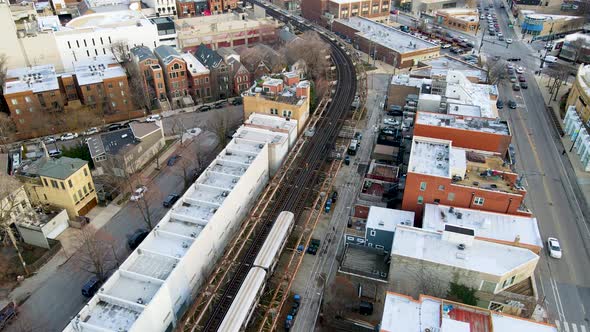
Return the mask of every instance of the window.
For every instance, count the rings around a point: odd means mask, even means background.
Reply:
[[[112,83],[108,83],[108,88],[110,89],[114,88],[113,87]]]
[[[18,100],[14,98],[12,99],[11,100],[12,105],[17,105],[18,104]]]
[[[19,109],[15,109],[15,113],[18,115],[20,115],[21,114],[21,110]]]
[[[30,107],[29,110],[30,113],[32,113],[36,110],[35,109],[34,107]]]
[[[76,40],[77,47],[79,48],[80,46],[79,42],[80,41]]]
[[[482,197],[474,197],[474,199],[473,203],[476,205],[484,205],[484,198]]]
[[[90,189],[92,192],[93,189],[92,184],[90,181],[88,184],[89,191]]]
[[[503,282],[502,287],[503,289],[513,284],[515,280],[516,276],[513,276],[507,279]]]
[[[87,47],[87,43],[85,39],[82,41],[84,42],[84,46]]]
[[[65,190],[65,187],[63,181],[60,181],[60,185],[62,190]]]
[[[425,182],[421,182],[420,185],[420,191],[425,191],[426,189],[427,183]]]
[[[448,201],[454,201],[455,195],[454,193],[449,193],[448,196]]]
[[[71,45],[69,40],[68,42],[67,40],[68,48],[71,49]]]
[[[83,186],[83,189],[85,196],[88,192],[86,186]]]
[[[80,198],[81,200],[83,196],[82,191],[80,188],[78,191],[78,195]]]
[[[83,168],[83,170],[84,176],[88,176],[88,172],[87,172],[86,168]]]
[[[48,183],[46,179],[45,178],[41,179],[43,180],[44,186],[48,187]]]
[[[271,108],[270,111],[270,113],[274,115],[278,115],[278,109]]]
[[[209,77],[205,77],[205,83],[208,83],[209,81]]]
[[[73,186],[71,179],[69,180],[68,181],[69,188],[72,188]]]
[[[27,103],[29,103],[33,100],[29,97],[31,96],[25,96],[25,102]]]
[[[57,181],[53,180],[50,180],[51,182],[52,187],[55,188],[59,189]]]
[[[423,196],[418,196],[417,203],[419,204],[423,204]]]
[[[284,117],[291,117],[292,113],[290,110],[283,110],[282,114],[283,114]]]
[[[124,82],[123,81],[119,81],[119,83],[118,81],[119,87],[123,87],[124,86]]]
[[[376,231],[375,230],[371,230],[370,232],[370,236],[374,236],[372,237],[376,236]]]
[[[73,200],[76,202],[78,202],[77,196],[75,192],[73,195]]]
[[[444,191],[445,190],[445,186],[443,185],[439,185],[438,190],[440,191]]]

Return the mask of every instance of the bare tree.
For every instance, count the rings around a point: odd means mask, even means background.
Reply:
[[[8,114],[0,112],[0,144],[3,145],[16,140],[15,133],[16,135],[16,128],[14,123]]]
[[[119,40],[112,43],[111,43],[110,47],[111,51],[117,62],[122,63],[126,63],[130,60],[129,57],[129,47],[127,42],[122,40]]]
[[[18,256],[23,268],[25,275],[29,274],[25,261],[12,230],[11,226],[15,220],[15,216],[21,208],[21,200],[17,198],[21,195],[25,195],[23,185],[17,180],[10,176],[0,176],[0,231],[7,235]]]
[[[308,31],[301,35],[301,39],[287,45],[282,51],[289,64],[294,63],[299,60],[303,60],[306,64],[306,77],[310,78],[315,81],[320,78],[325,78],[330,66],[329,56],[330,54],[330,46],[325,42],[321,38],[316,32]]]
[[[6,79],[7,63],[7,58],[5,54],[0,54],[0,112],[8,113],[8,107],[3,96],[3,87]]]
[[[418,294],[428,295],[440,298],[444,298],[448,292],[450,284],[448,281],[443,280],[430,269],[426,267],[423,262],[412,264],[405,264],[406,271],[410,277],[414,280]]]
[[[580,59],[583,50],[585,45],[585,42],[583,38],[576,38],[576,39],[568,43],[574,49],[575,53],[574,60],[573,58],[574,63],[577,63]]]
[[[96,229],[91,225],[87,225],[82,229],[77,238],[79,248],[75,257],[78,267],[82,270],[93,274],[98,279],[102,281],[106,280],[110,272],[116,268],[119,263],[114,244],[114,239],[106,233]]]
[[[499,59],[495,59],[487,56],[486,60],[485,67],[487,71],[487,79],[489,84],[497,84],[503,76],[504,72],[504,62]]]
[[[140,71],[138,66],[131,62],[126,62],[124,66],[127,72],[129,79],[129,91],[131,95],[133,102],[136,106],[144,108],[151,111],[153,107],[152,101],[155,96],[155,90],[150,86],[145,84],[142,74]]]
[[[228,135],[230,130],[231,125],[229,121],[227,113],[223,111],[217,111],[215,115],[209,118],[209,119],[206,123],[205,128],[215,134],[219,145],[223,147],[228,143],[229,139]]]
[[[194,161],[191,157],[186,157],[186,153],[185,155],[181,157],[178,163],[179,165],[179,169],[175,171],[177,175],[178,175],[183,179],[184,189],[186,189],[191,185],[192,181],[192,173]]]

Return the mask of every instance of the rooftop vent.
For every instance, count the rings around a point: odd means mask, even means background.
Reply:
[[[466,249],[465,248],[465,244],[462,243],[457,245],[457,249],[462,250]]]

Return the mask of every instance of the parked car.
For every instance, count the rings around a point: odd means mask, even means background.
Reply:
[[[10,323],[10,321],[16,317],[17,313],[17,307],[15,302],[13,301],[12,301],[7,304],[0,311],[0,330],[2,330],[6,325]]]
[[[213,107],[217,109],[223,108],[227,103],[227,101],[223,100],[219,101],[216,101],[218,102],[214,103]]]
[[[344,163],[346,165],[350,165],[350,156],[346,155],[348,156],[345,156]]]
[[[510,82],[512,83],[516,83],[517,81],[517,77],[513,76],[510,77]]]
[[[441,45],[442,50],[443,49],[446,49],[451,48],[452,45],[448,43]]]
[[[145,121],[148,122],[154,122],[158,121],[162,119],[162,116],[159,114],[155,114],[147,117]]]
[[[511,109],[515,109],[517,108],[517,104],[514,100],[510,100],[508,103],[509,108]]]
[[[202,105],[204,106],[200,106],[197,110],[200,112],[204,112],[208,111],[212,109],[211,106],[207,105]]]
[[[123,125],[118,123],[115,123],[110,125],[107,128],[108,131],[113,131],[118,130],[123,128]]]
[[[506,43],[509,44],[510,44],[514,41],[512,39],[508,38],[507,40],[506,38]]]
[[[141,186],[135,190],[133,194],[130,198],[131,201],[137,201],[143,198],[146,191],[147,191],[147,187],[143,186]]]
[[[136,249],[147,236],[150,232],[144,229],[138,229],[130,236],[127,243],[129,248],[132,250]]]
[[[169,194],[163,202],[163,206],[167,208],[170,208],[180,197],[180,195],[176,194]]]
[[[81,290],[82,295],[86,297],[91,297],[97,292],[100,287],[101,283],[99,279],[95,276],[93,276],[84,284]]]
[[[512,86],[513,91],[520,91],[521,89],[519,84],[514,83]]]
[[[62,153],[60,149],[52,149],[48,151],[48,155],[51,157],[56,158],[60,156],[61,156]]]
[[[60,138],[61,141],[72,140],[78,137],[78,134],[76,133],[68,133],[61,135]]]
[[[504,102],[501,100],[497,100],[496,105],[498,109],[503,109],[504,105]]]
[[[87,136],[95,134],[99,132],[99,129],[96,127],[92,127],[88,129],[82,133],[85,136]]]
[[[504,37],[500,35],[498,35],[498,40],[503,41],[504,41]]]
[[[524,68],[519,66],[519,67],[516,68],[516,72],[519,74],[523,74],[524,72]]]
[[[332,194],[332,202],[335,203],[336,203],[336,202],[338,198],[338,192],[336,191],[335,190]]]
[[[397,120],[389,118],[387,118],[383,120],[383,122],[384,124],[390,126],[399,126],[400,124],[401,123]]]
[[[358,132],[355,132],[354,137],[354,139],[359,141],[362,140],[362,133]]]
[[[176,162],[181,156],[179,155],[174,155],[170,157],[167,162],[167,166],[173,166]]]
[[[560,259],[562,256],[562,250],[559,243],[558,239],[551,237],[549,237],[547,241],[548,247],[547,245],[549,255],[554,258]]]
[[[528,89],[528,83],[526,82],[521,82],[520,85],[521,88],[524,89]]]
[[[55,138],[51,136],[49,136],[43,139],[43,140],[45,144],[50,144],[56,142]]]
[[[522,75],[519,75],[518,77],[518,81],[521,82],[526,82],[526,78]]]
[[[236,105],[241,105],[243,103],[243,99],[241,97],[237,97],[232,100],[231,104],[235,106]]]
[[[508,58],[507,61],[514,62],[521,61],[521,58],[516,58],[516,57],[514,58]]]

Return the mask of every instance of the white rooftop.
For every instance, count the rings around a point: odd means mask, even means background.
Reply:
[[[450,158],[452,146],[450,141],[414,136],[410,154],[410,158],[408,166],[408,171],[410,172],[443,177],[450,177]]]
[[[357,34],[380,45],[393,50],[399,53],[405,53],[414,52],[426,49],[431,49],[435,50],[439,49],[439,46],[435,44],[416,37],[410,34],[394,28],[378,23],[362,17],[355,16],[348,18],[335,20],[340,23],[358,31]]]
[[[264,79],[263,85],[274,86],[278,86],[285,83],[284,82],[282,79],[273,78],[269,78],[265,80]]]
[[[418,124],[442,127],[446,127],[464,130],[481,132],[502,135],[510,135],[508,123],[499,119],[493,119],[474,117],[464,117],[438,113],[424,112],[417,112],[416,119],[416,123]]]
[[[283,117],[258,113],[252,113],[245,122],[245,124],[249,124],[255,126],[266,128],[270,128],[274,129],[283,130],[287,132],[297,128],[297,120],[290,119],[288,120]]]
[[[110,11],[85,15],[73,19],[66,24],[65,27],[73,29],[88,28],[115,28],[118,26],[126,26],[139,24],[144,25],[149,25],[151,24],[140,11],[125,10],[121,11]]]
[[[385,208],[376,206],[371,206],[368,213],[366,228],[370,228],[383,230],[391,232],[395,232],[396,226],[401,224],[402,225],[408,225],[413,226],[415,212],[411,211],[407,211],[394,209]]]
[[[543,247],[543,241],[539,232],[538,224],[536,218],[497,213],[464,208],[452,207],[442,205],[426,204],[425,207],[422,227],[427,230],[442,232],[446,224],[450,224],[473,229],[476,237],[509,242],[514,242],[518,236],[521,243],[541,247]]]
[[[400,225],[397,227],[393,243],[392,254],[459,268],[498,276],[502,276],[532,260],[538,260],[539,256],[527,249],[480,240],[473,238],[470,244],[466,244],[464,250],[460,250],[455,242],[443,239],[444,234],[438,232]]]
[[[563,15],[556,15],[548,14],[536,13],[535,11],[531,10],[521,10],[520,12],[526,17],[527,17],[538,20],[569,20],[581,18],[579,16]]]
[[[411,77],[410,75],[406,74],[402,74],[393,76],[392,75],[391,84],[394,85],[412,86],[415,87],[420,88],[424,85],[431,86],[432,84],[432,79],[426,78],[421,78]]]
[[[55,90],[59,89],[59,85],[54,65],[41,65],[39,66],[18,68],[6,70],[6,82],[4,88],[4,94],[9,94],[30,91],[36,93]]]
[[[287,138],[286,134],[273,132],[264,129],[248,127],[241,127],[243,128],[239,131],[232,137],[247,140],[257,142],[263,142],[271,144],[277,144],[285,141]]]
[[[387,332],[400,331],[425,331],[425,330],[445,332],[470,332],[471,328],[469,323],[473,323],[476,331],[503,332],[523,331],[530,332],[558,332],[557,328],[554,326],[504,314],[485,309],[468,307],[461,304],[433,297],[421,295],[418,301],[408,296],[391,292],[387,292],[384,304],[383,316],[381,322],[381,331]],[[461,315],[465,321],[460,321],[452,318],[448,310],[458,309],[468,314]],[[480,326],[491,320],[491,329],[486,326]],[[473,321],[469,321],[472,316]],[[446,309],[442,310],[444,305]]]
[[[122,66],[117,63],[116,59],[111,56],[98,56],[93,59],[89,59],[78,61],[74,63],[74,70],[78,83],[80,86],[99,83],[106,79],[119,77],[127,79],[126,73]]]
[[[476,116],[488,118],[499,118],[495,105],[495,101],[491,99],[491,95],[498,95],[497,87],[495,85],[475,84],[468,80],[463,72],[456,70],[448,70],[446,77],[447,87],[446,92],[449,114],[469,116]],[[460,106],[461,104],[467,106],[456,109],[454,106]]]
[[[203,74],[209,74],[209,69],[202,64],[193,54],[189,53],[182,53],[181,56],[183,59],[187,64],[187,69],[190,71],[192,75]]]

